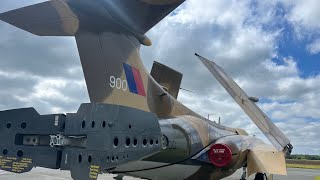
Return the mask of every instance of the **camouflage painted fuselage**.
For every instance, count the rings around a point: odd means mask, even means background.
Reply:
[[[158,84],[154,78],[149,74],[142,63],[140,56],[140,45],[151,45],[151,42],[144,34],[168,14],[181,4],[184,0],[99,0],[52,0],[47,2],[16,10],[1,14],[0,19],[34,34],[44,36],[75,36],[78,48],[89,95],[91,102],[125,106],[153,113],[158,117],[162,133],[166,139],[162,140],[162,151],[154,155],[140,161],[131,162],[106,172],[116,172],[143,178],[154,179],[218,179],[228,176],[248,163],[248,158],[251,157],[252,162],[263,161],[272,155],[265,156],[261,159],[255,155],[265,151],[260,149],[256,154],[249,156],[249,151],[254,152],[254,147],[264,147],[264,143],[255,138],[249,137],[244,130],[225,127],[207,120],[186,107],[169,94],[162,85]],[[207,156],[208,147],[215,143],[220,143],[228,145],[232,151],[232,160],[227,166],[218,168],[211,164]],[[266,152],[272,154],[277,151],[273,148],[265,148]],[[252,172],[260,172],[262,168],[252,168]],[[256,167],[267,167],[258,162]],[[264,169],[268,172],[275,172],[268,169]],[[168,167],[158,167],[168,165]],[[277,162],[277,160],[269,163]]]

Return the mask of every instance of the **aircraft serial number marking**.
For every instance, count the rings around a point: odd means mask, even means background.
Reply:
[[[125,91],[128,89],[128,85],[126,80],[122,80],[121,78],[115,78],[114,76],[110,76],[110,77],[109,81],[110,80],[109,84],[111,88],[116,88],[120,90],[121,88],[124,92]]]

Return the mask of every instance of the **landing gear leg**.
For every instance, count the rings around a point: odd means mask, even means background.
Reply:
[[[119,180],[123,180],[124,175],[123,177],[123,175],[119,175],[117,176],[112,179]]]
[[[245,167],[243,167],[243,172],[240,180],[246,180],[247,172],[247,168]]]
[[[256,173],[255,178],[254,180],[265,180],[266,175],[263,173]]]

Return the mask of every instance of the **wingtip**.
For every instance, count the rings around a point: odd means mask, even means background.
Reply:
[[[8,12],[4,12],[0,13],[0,21],[3,21],[7,23],[10,23],[10,12],[12,11],[6,11]]]
[[[202,56],[201,56],[197,53],[193,54],[200,60],[201,60]]]
[[[200,57],[200,55],[196,53],[195,52],[195,56]]]
[[[195,56],[201,61],[203,61],[203,59],[207,59],[205,58],[200,55],[196,53],[195,52]]]
[[[4,21],[4,17],[3,19],[4,16],[4,13],[0,13],[0,20],[3,21]]]

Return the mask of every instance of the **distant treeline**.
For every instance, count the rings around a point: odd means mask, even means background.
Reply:
[[[306,160],[320,160],[320,155],[308,155],[298,154],[295,154],[291,155],[285,158],[290,159]]]

